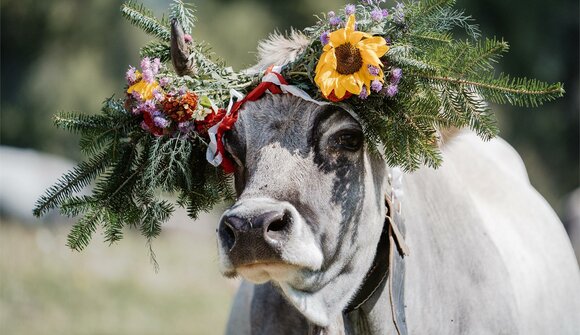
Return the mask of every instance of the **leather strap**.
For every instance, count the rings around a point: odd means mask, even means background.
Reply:
[[[358,309],[373,296],[385,280],[387,280],[392,313],[392,319],[398,335],[407,335],[407,330],[404,303],[404,283],[405,277],[404,256],[409,255],[409,250],[404,240],[404,232],[403,219],[399,212],[393,211],[393,207],[388,198],[385,199],[386,203],[387,211],[380,238],[372,265],[366,275],[360,288],[355,296],[343,311],[346,314]],[[399,223],[399,228],[395,222]]]

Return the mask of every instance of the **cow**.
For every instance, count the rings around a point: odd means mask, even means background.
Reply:
[[[387,165],[366,142],[363,126],[346,107],[335,104],[317,104],[289,94],[269,95],[244,105],[233,128],[222,136],[225,153],[235,166],[234,179],[238,200],[220,217],[217,232],[220,271],[227,277],[240,276],[244,279],[234,300],[227,329],[228,334],[554,334],[580,334],[580,272],[564,228],[555,213],[529,182],[524,164],[516,152],[500,138],[485,142],[468,130],[450,132],[441,146],[444,163],[437,169],[422,167],[413,172],[403,173]],[[273,63],[291,62],[301,44],[299,35],[295,39],[274,38],[260,46],[261,59],[254,71]]]

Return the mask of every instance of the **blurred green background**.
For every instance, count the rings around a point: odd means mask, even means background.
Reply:
[[[0,241],[0,334],[217,334],[222,333],[236,283],[219,277],[213,231],[216,220],[211,215],[193,224],[183,217],[173,222],[155,245],[162,266],[158,275],[149,264],[144,241],[137,236],[128,235],[119,245],[109,248],[96,239],[85,253],[72,253],[64,246],[67,226],[52,226],[41,228],[22,227],[15,219],[2,219]],[[51,116],[58,111],[97,112],[103,99],[114,93],[121,95],[126,67],[139,64],[138,49],[150,38],[122,19],[119,9],[122,2],[117,0],[1,0],[1,98],[0,141],[1,145],[33,149],[77,160],[81,158],[75,137],[52,126]],[[556,0],[549,2],[537,0],[458,0],[458,7],[463,8],[477,20],[485,36],[504,37],[511,45],[511,50],[501,62],[500,69],[516,76],[528,76],[551,82],[564,81],[567,93],[564,98],[537,109],[496,106],[502,135],[516,148],[525,161],[532,182],[562,216],[566,195],[579,186],[579,5],[577,0]],[[343,8],[345,1],[200,0],[196,2],[200,16],[193,38],[209,42],[217,53],[237,70],[252,65],[258,40],[275,30],[284,31],[292,27],[303,28],[316,22],[313,14]],[[161,15],[170,2],[148,0],[143,2]]]

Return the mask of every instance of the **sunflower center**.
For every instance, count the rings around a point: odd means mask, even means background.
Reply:
[[[335,53],[337,61],[337,72],[342,75],[347,75],[352,74],[360,70],[363,64],[362,56],[358,48],[357,48],[350,43],[346,43],[339,46],[335,48]]]

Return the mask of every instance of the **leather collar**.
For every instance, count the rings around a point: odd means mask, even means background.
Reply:
[[[391,210],[390,204],[387,201],[387,215],[383,225],[381,235],[373,261],[371,266],[365,277],[361,286],[354,297],[343,311],[345,313],[349,313],[359,308],[367,301],[368,301],[386,279],[389,271],[389,232],[390,218],[389,218]]]

